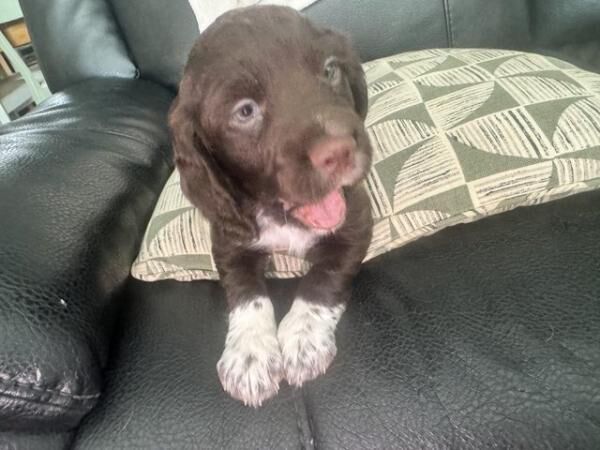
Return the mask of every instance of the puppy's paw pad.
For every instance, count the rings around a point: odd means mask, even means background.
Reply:
[[[283,369],[287,380],[290,385],[301,386],[304,382],[309,381],[324,373],[332,362],[336,354],[335,329],[343,310],[343,306],[327,307],[319,305],[312,305],[301,300],[296,300],[290,311],[283,319],[278,330],[278,336],[283,358]]]
[[[227,345],[217,365],[217,369],[222,386],[232,397],[243,402],[246,406],[259,407],[266,400],[274,396],[279,391],[279,383],[283,377],[282,358],[277,340],[274,335],[250,335],[242,337],[233,345]]]

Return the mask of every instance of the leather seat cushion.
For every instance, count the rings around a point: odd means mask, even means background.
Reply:
[[[213,281],[145,283],[131,280],[108,373],[106,389],[98,407],[85,419],[76,440],[76,448],[110,449],[131,447],[150,448],[469,448],[599,448],[600,374],[600,251],[600,192],[592,192],[534,207],[522,208],[466,225],[454,226],[368,262],[355,281],[353,298],[337,329],[338,354],[327,374],[297,390],[283,386],[278,396],[256,411],[226,396],[218,382],[215,366],[223,347],[226,329],[226,313],[221,288]],[[293,296],[294,280],[270,280],[269,285],[279,318],[286,311]]]

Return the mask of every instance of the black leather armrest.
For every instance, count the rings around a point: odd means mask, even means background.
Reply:
[[[0,129],[0,429],[70,429],[95,405],[101,390],[101,369],[106,359],[109,333],[117,294],[127,277],[148,217],[171,168],[166,116],[173,94],[155,84],[138,80],[103,79],[85,82],[53,96],[34,112]]]

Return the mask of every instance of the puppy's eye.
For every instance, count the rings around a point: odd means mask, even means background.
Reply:
[[[250,99],[244,99],[236,103],[232,111],[232,117],[233,121],[240,125],[244,125],[253,123],[261,117],[262,113],[258,104],[254,100]]]
[[[239,109],[238,114],[239,114],[241,118],[247,119],[253,116],[255,111],[254,109],[254,105],[251,103],[246,103]]]
[[[324,67],[324,75],[329,82],[333,85],[339,83],[342,74],[341,69],[338,62],[335,58],[331,57],[326,60]]]

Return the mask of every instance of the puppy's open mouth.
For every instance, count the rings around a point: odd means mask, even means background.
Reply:
[[[331,192],[318,202],[294,207],[287,212],[308,227],[316,229],[332,231],[338,228],[344,222],[346,215],[346,203],[343,192],[340,188]]]

